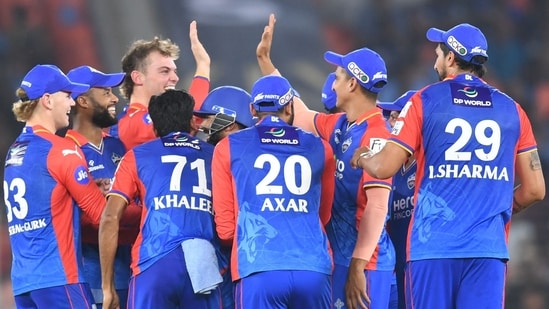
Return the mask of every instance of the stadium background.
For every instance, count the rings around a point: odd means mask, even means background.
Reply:
[[[278,15],[272,57],[275,63],[313,109],[321,111],[320,90],[325,77],[333,68],[322,60],[323,51],[330,50],[343,53],[364,46],[377,50],[384,58],[388,67],[389,85],[380,94],[380,100],[392,100],[408,89],[417,89],[436,80],[433,66],[435,58],[434,45],[425,39],[425,32],[430,26],[446,29],[462,22],[474,24],[483,30],[489,41],[488,81],[508,93],[522,105],[532,121],[539,146],[540,154],[545,171],[549,167],[549,59],[546,55],[549,48],[549,0],[381,0],[174,0],[149,1],[135,0],[0,0],[0,158],[4,160],[7,149],[24,125],[14,120],[10,105],[15,101],[15,91],[25,73],[37,63],[54,63],[66,72],[76,66],[87,64],[107,72],[120,71],[120,58],[134,39],[150,39],[155,35],[171,38],[181,46],[181,57],[177,62],[181,80],[178,87],[186,87],[195,69],[188,39],[188,24],[197,19],[199,36],[212,58],[211,88],[223,85],[235,85],[249,90],[254,80],[260,76],[255,57],[255,49],[270,12]],[[546,200],[514,218],[510,236],[511,258],[508,269],[507,308],[535,309],[549,308],[549,238],[549,214]],[[13,303],[9,275],[11,259],[4,206],[0,208],[0,308],[12,309]],[[120,107],[126,102],[121,98]]]

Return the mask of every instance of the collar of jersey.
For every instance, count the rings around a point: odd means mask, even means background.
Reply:
[[[382,117],[382,113],[381,109],[377,108],[372,108],[372,109],[366,112],[359,116],[355,122],[357,125],[361,124],[369,119],[377,116]]]
[[[144,105],[141,103],[135,102],[129,103],[128,110],[132,109],[135,110],[139,110],[148,111],[148,108]]]

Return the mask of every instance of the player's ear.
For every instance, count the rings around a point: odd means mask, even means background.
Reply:
[[[143,84],[143,75],[140,71],[134,70],[130,73],[130,76],[134,84],[141,85]]]
[[[79,106],[83,108],[88,108],[88,103],[84,96],[82,94],[75,99],[75,103]]]
[[[254,106],[252,105],[254,104],[250,104],[250,111],[253,117],[257,117],[257,112]]]
[[[195,117],[191,117],[190,124],[191,133],[190,131],[189,133],[194,136],[198,132],[199,126],[197,122],[196,121]]]

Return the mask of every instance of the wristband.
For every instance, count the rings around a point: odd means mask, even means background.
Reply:
[[[357,159],[356,166],[361,167],[359,164],[361,158],[368,158],[372,157],[375,153],[373,151],[369,150],[366,152],[361,153]]]

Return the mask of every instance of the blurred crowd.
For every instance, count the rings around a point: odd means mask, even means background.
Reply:
[[[187,38],[187,23],[180,21],[196,19],[202,39],[212,56],[212,86],[231,84],[247,88],[252,84],[245,83],[258,77],[249,78],[249,71],[234,66],[255,63],[254,50],[270,9],[274,10],[283,25],[276,35],[284,36],[290,44],[278,47],[276,63],[292,63],[282,69],[307,101],[319,103],[322,81],[330,70],[321,57],[325,49],[343,53],[365,46],[375,50],[384,57],[389,71],[389,85],[380,95],[381,100],[392,100],[407,90],[420,88],[436,79],[433,67],[435,58],[434,45],[426,40],[425,31],[431,27],[446,29],[464,21],[480,28],[487,37],[489,58],[487,80],[511,96],[523,106],[532,121],[544,170],[549,169],[549,61],[546,52],[549,48],[549,2],[545,0],[389,0],[385,1],[357,0],[262,1],[260,6],[256,1],[242,0],[228,1],[218,0],[198,1],[166,0],[159,3],[152,15],[156,17],[163,36],[171,37],[176,41]],[[35,15],[28,1],[15,1],[1,0],[0,9],[0,95],[3,99],[0,109],[0,152],[3,160],[7,148],[23,125],[15,122],[10,106],[15,99],[14,93],[24,73],[37,63],[56,63],[65,70],[61,62],[67,60],[66,45],[57,45],[46,18]],[[549,240],[543,236],[549,233],[548,202],[544,201],[514,218],[509,239],[511,255],[508,271],[507,308],[549,308],[548,290],[549,286]],[[0,212],[0,307],[10,303],[11,291],[9,283],[10,255],[4,206]],[[55,17],[67,22],[76,22],[82,17],[91,34],[99,18],[88,12],[84,13],[69,7]],[[251,30],[227,36],[215,29],[215,22],[223,20],[222,16],[214,16],[205,6],[230,13],[235,22],[220,27],[240,27]],[[94,55],[104,54],[101,38],[92,35],[97,51],[77,65],[88,64],[103,68],[108,65]],[[202,26],[201,19],[209,18],[210,29]],[[317,68],[313,74],[304,74],[309,67]],[[73,54],[87,55],[74,47]],[[85,6],[86,1],[71,1]],[[238,25],[238,19],[250,21]],[[227,7],[242,8],[234,12]],[[109,67],[110,71],[121,70],[116,67]],[[183,55],[181,62],[187,61]]]

